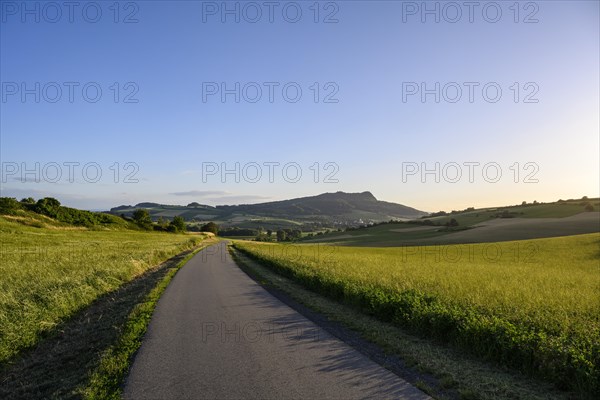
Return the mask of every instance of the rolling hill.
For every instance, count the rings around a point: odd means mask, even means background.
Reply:
[[[110,209],[110,214],[130,216],[136,208],[144,208],[149,211],[153,219],[170,219],[176,216],[181,216],[187,221],[191,222],[214,221],[225,226],[239,226],[248,227],[259,226],[287,227],[295,225],[350,226],[368,223],[386,221],[393,219],[409,219],[418,218],[428,213],[400,204],[377,200],[373,194],[367,191],[360,193],[347,193],[343,192],[325,193],[314,196],[279,201],[254,204],[210,206],[197,203],[191,203],[186,206],[174,205],[166,205],[144,202],[134,206],[124,205]]]
[[[427,217],[415,220],[390,223],[384,223],[356,228],[348,228],[343,232],[333,232],[313,237],[306,237],[304,242],[324,243],[354,246],[393,247],[411,245],[437,245],[509,241],[575,235],[600,232],[600,198],[586,199],[561,200],[550,203],[533,203],[492,208],[470,209],[448,213],[434,213]],[[454,220],[454,224],[449,223]]]

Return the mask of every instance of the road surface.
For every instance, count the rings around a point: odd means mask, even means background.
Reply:
[[[228,253],[225,244],[211,246],[197,254],[178,272],[160,299],[141,347],[137,354],[124,390],[124,398],[129,399],[323,399],[329,398],[350,399],[362,398],[427,399],[425,394],[322,329],[271,295],[239,269]]]

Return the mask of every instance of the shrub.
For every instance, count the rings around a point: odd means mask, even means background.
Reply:
[[[216,234],[214,235],[218,234],[219,228],[217,224],[213,222],[209,222],[201,227],[201,231],[204,232],[210,232]]]
[[[186,230],[186,225],[184,219],[180,216],[175,216],[171,222],[170,223],[168,228],[169,230],[174,229],[175,232],[185,232]]]
[[[22,209],[22,207],[20,203],[14,198],[4,197],[0,197],[0,214],[4,214],[8,215],[15,214],[15,212]]]
[[[52,218],[56,218],[60,209],[61,204],[56,198],[47,197],[37,201],[35,208],[35,212],[45,215]]]
[[[145,209],[136,209],[133,214],[133,219],[134,221],[140,228],[148,230],[152,229],[152,221],[150,217],[149,212]]]

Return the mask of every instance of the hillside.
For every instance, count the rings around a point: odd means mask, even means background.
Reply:
[[[406,219],[419,218],[427,213],[401,204],[377,200],[371,192],[353,193],[337,192],[335,193],[324,193],[319,195],[265,203],[238,205],[221,205],[215,207],[193,203],[186,206],[164,205],[153,203],[140,203],[134,206],[121,206],[110,209],[110,213],[118,215],[122,214],[129,215],[137,208],[147,208],[153,219],[163,218],[169,219],[179,215],[188,221],[214,221],[226,226],[253,226],[259,224],[273,226],[286,226],[302,224],[329,226],[342,225],[352,226],[365,223],[387,221],[391,219]]]
[[[386,220],[392,218],[413,218],[426,214],[418,210],[399,204],[377,200],[369,191],[360,193],[347,193],[343,192],[325,193],[315,196],[272,202],[248,205],[226,206],[217,206],[217,209],[225,211],[253,213],[253,214],[278,217],[320,217],[327,216],[340,219],[367,218]]]
[[[534,203],[492,208],[470,209],[448,213],[440,212],[416,220],[377,224],[373,226],[364,226],[357,228],[348,228],[343,232],[333,232],[313,237],[307,237],[304,241],[319,243],[332,243],[351,246],[395,247],[411,244],[448,244],[494,242],[575,235],[600,232],[600,199],[584,199],[561,200],[551,203]]]
[[[136,225],[131,222],[107,213],[93,212],[62,206],[60,202],[53,198],[46,198],[40,199],[36,202],[33,198],[24,199],[18,202],[15,198],[0,197],[0,215],[8,220],[17,221],[22,224],[40,228],[45,227],[74,227],[96,229],[139,229]]]

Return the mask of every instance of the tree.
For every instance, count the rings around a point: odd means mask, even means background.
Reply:
[[[273,231],[270,229],[268,229],[267,232],[267,236],[270,237],[272,236]]]
[[[23,198],[21,201],[22,204],[34,204],[37,202],[31,197],[27,197],[29,198]]]
[[[287,239],[287,235],[285,231],[280,229],[281,230],[276,231],[277,241],[282,242],[280,241],[284,241]]]
[[[459,225],[458,221],[456,219],[452,218],[446,225],[446,226],[451,227],[455,227]]]
[[[176,232],[185,232],[186,230],[186,225],[184,219],[180,216],[175,216],[169,225],[169,230],[173,229]]]
[[[56,218],[60,209],[61,204],[56,198],[47,197],[37,201],[35,208],[35,211],[38,213],[43,214],[52,218]]]
[[[585,208],[584,208],[586,212],[589,212],[594,211],[594,207],[589,201],[585,206]]]
[[[201,227],[201,232],[210,232],[216,235],[217,235],[219,230],[219,226],[215,223],[213,222],[209,222]]]
[[[22,207],[20,203],[14,198],[4,197],[0,197],[0,214],[13,214],[18,210],[22,209]]]
[[[438,211],[440,212],[435,212],[430,214],[429,217],[444,216],[445,216],[448,214],[444,211]]]
[[[136,209],[133,214],[133,219],[134,221],[140,228],[148,230],[152,229],[152,221],[150,217],[149,212],[145,209]]]
[[[170,223],[161,216],[156,222],[156,224],[154,227],[155,230],[163,231],[167,231]]]
[[[263,242],[272,242],[273,240],[272,236],[269,236],[267,235],[263,232],[258,232],[254,240],[256,241]]]
[[[297,230],[286,230],[286,235],[288,240],[297,240],[301,238],[302,236],[302,232],[303,231],[295,229]]]

